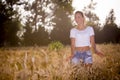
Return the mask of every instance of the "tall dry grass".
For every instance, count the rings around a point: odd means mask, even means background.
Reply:
[[[66,61],[66,59],[69,55],[70,57],[70,46],[67,46],[62,49],[58,51],[51,51],[47,48],[49,47],[32,47],[6,48],[1,48],[0,51],[0,80],[120,80],[120,44],[102,44],[96,46],[104,53],[105,57],[102,58],[95,54],[94,53],[92,54],[93,58],[93,64],[91,68],[89,70],[85,67],[80,64],[78,65],[74,65],[70,64],[70,61]]]

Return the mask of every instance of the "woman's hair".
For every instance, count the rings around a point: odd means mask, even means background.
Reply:
[[[78,13],[82,15],[83,19],[84,17],[84,15],[82,11],[76,11],[75,14],[79,14]]]

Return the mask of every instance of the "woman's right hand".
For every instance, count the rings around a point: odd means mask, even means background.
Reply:
[[[73,54],[69,56],[66,60],[67,61],[69,61],[71,58],[72,60]]]

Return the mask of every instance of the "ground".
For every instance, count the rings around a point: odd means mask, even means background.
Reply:
[[[47,46],[43,47],[16,47],[4,48],[0,48],[0,80],[120,80],[120,44],[97,44],[97,48],[103,52],[105,56],[104,57],[100,57],[94,53],[92,54],[93,58],[93,64],[90,70],[89,71],[84,67],[80,64],[76,66],[69,63],[71,62],[66,60],[70,55],[70,46],[66,46],[62,49],[57,51],[52,50],[54,51],[49,50]]]

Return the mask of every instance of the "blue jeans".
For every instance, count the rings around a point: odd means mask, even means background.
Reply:
[[[76,64],[80,63],[80,59],[83,63],[92,63],[93,62],[92,59],[92,55],[90,50],[86,51],[75,51],[75,53],[71,61],[72,61],[72,63]]]

